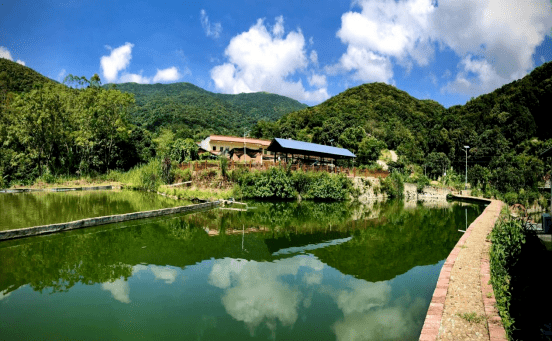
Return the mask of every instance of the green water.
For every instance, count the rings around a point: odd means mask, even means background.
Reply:
[[[186,205],[190,202],[178,201],[151,193],[138,191],[129,191],[103,190],[101,191],[40,192],[26,193],[0,193],[0,231],[43,225],[67,222],[88,218],[150,210]]]
[[[481,213],[483,207],[461,204],[450,204],[437,208],[407,205],[397,201],[369,206],[357,206],[346,203],[314,203],[252,202],[253,210],[246,212],[226,211],[218,209],[191,214],[102,226],[52,235],[0,242],[0,340],[45,339],[121,340],[127,339],[224,340],[417,340],[444,260],[462,234],[458,229],[463,229]]]

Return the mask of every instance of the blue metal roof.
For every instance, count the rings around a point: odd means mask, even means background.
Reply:
[[[317,154],[322,154],[327,155],[330,157],[334,156],[350,158],[354,158],[357,156],[347,149],[335,147],[306,142],[293,140],[289,139],[275,138],[271,144],[268,148],[269,151],[275,142],[278,143],[281,148],[291,150],[300,151]]]

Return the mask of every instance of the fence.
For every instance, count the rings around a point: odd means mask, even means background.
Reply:
[[[266,162],[262,164],[253,162],[245,163],[240,163],[229,160],[227,167],[228,170],[233,170],[239,168],[245,168],[251,170],[267,170],[272,167],[278,167],[286,169],[289,167],[292,171],[296,171],[300,169],[304,171],[327,172],[329,173],[344,174],[349,177],[377,177],[386,178],[390,173],[386,171],[375,171],[364,169],[340,167],[331,165],[320,165],[316,166],[312,165],[301,165],[295,164],[289,165],[285,162],[271,163]],[[207,169],[220,169],[220,162],[210,162],[206,160],[204,161],[194,161],[182,163],[179,165],[182,170],[189,169],[193,171],[201,171]]]

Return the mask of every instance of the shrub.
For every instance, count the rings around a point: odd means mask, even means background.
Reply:
[[[518,202],[518,194],[514,192],[508,192],[503,195],[503,199],[508,205],[512,205]]]
[[[190,181],[192,176],[192,173],[189,168],[183,170],[179,168],[173,168],[174,170],[174,177],[176,181],[184,182],[186,181]]]
[[[524,231],[523,224],[519,219],[499,222],[494,228],[491,234],[492,243],[490,253],[490,259],[491,281],[495,295],[498,309],[501,316],[504,327],[509,336],[514,329],[513,320],[510,315],[511,289],[510,285],[511,279],[511,269],[515,267],[520,257],[522,246],[526,242]]]
[[[392,198],[399,198],[403,196],[404,188],[404,181],[403,176],[398,172],[393,172],[383,180],[381,188],[383,192],[387,193],[388,196]]]
[[[349,179],[342,174],[334,175],[336,174],[330,174],[323,172],[318,173],[311,173],[308,186],[308,190],[305,197],[310,199],[331,200],[344,200],[350,192],[351,184]]]
[[[429,178],[426,176],[422,174],[419,174],[416,180],[417,189],[418,193],[421,193],[423,191],[424,187],[429,186],[430,182]]]

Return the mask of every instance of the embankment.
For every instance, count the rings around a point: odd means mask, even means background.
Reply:
[[[89,227],[139,219],[156,217],[180,213],[189,212],[212,208],[219,205],[219,201],[205,203],[155,210],[108,216],[84,219],[70,222],[32,227],[12,230],[0,231],[0,241],[52,233],[60,232]]]

